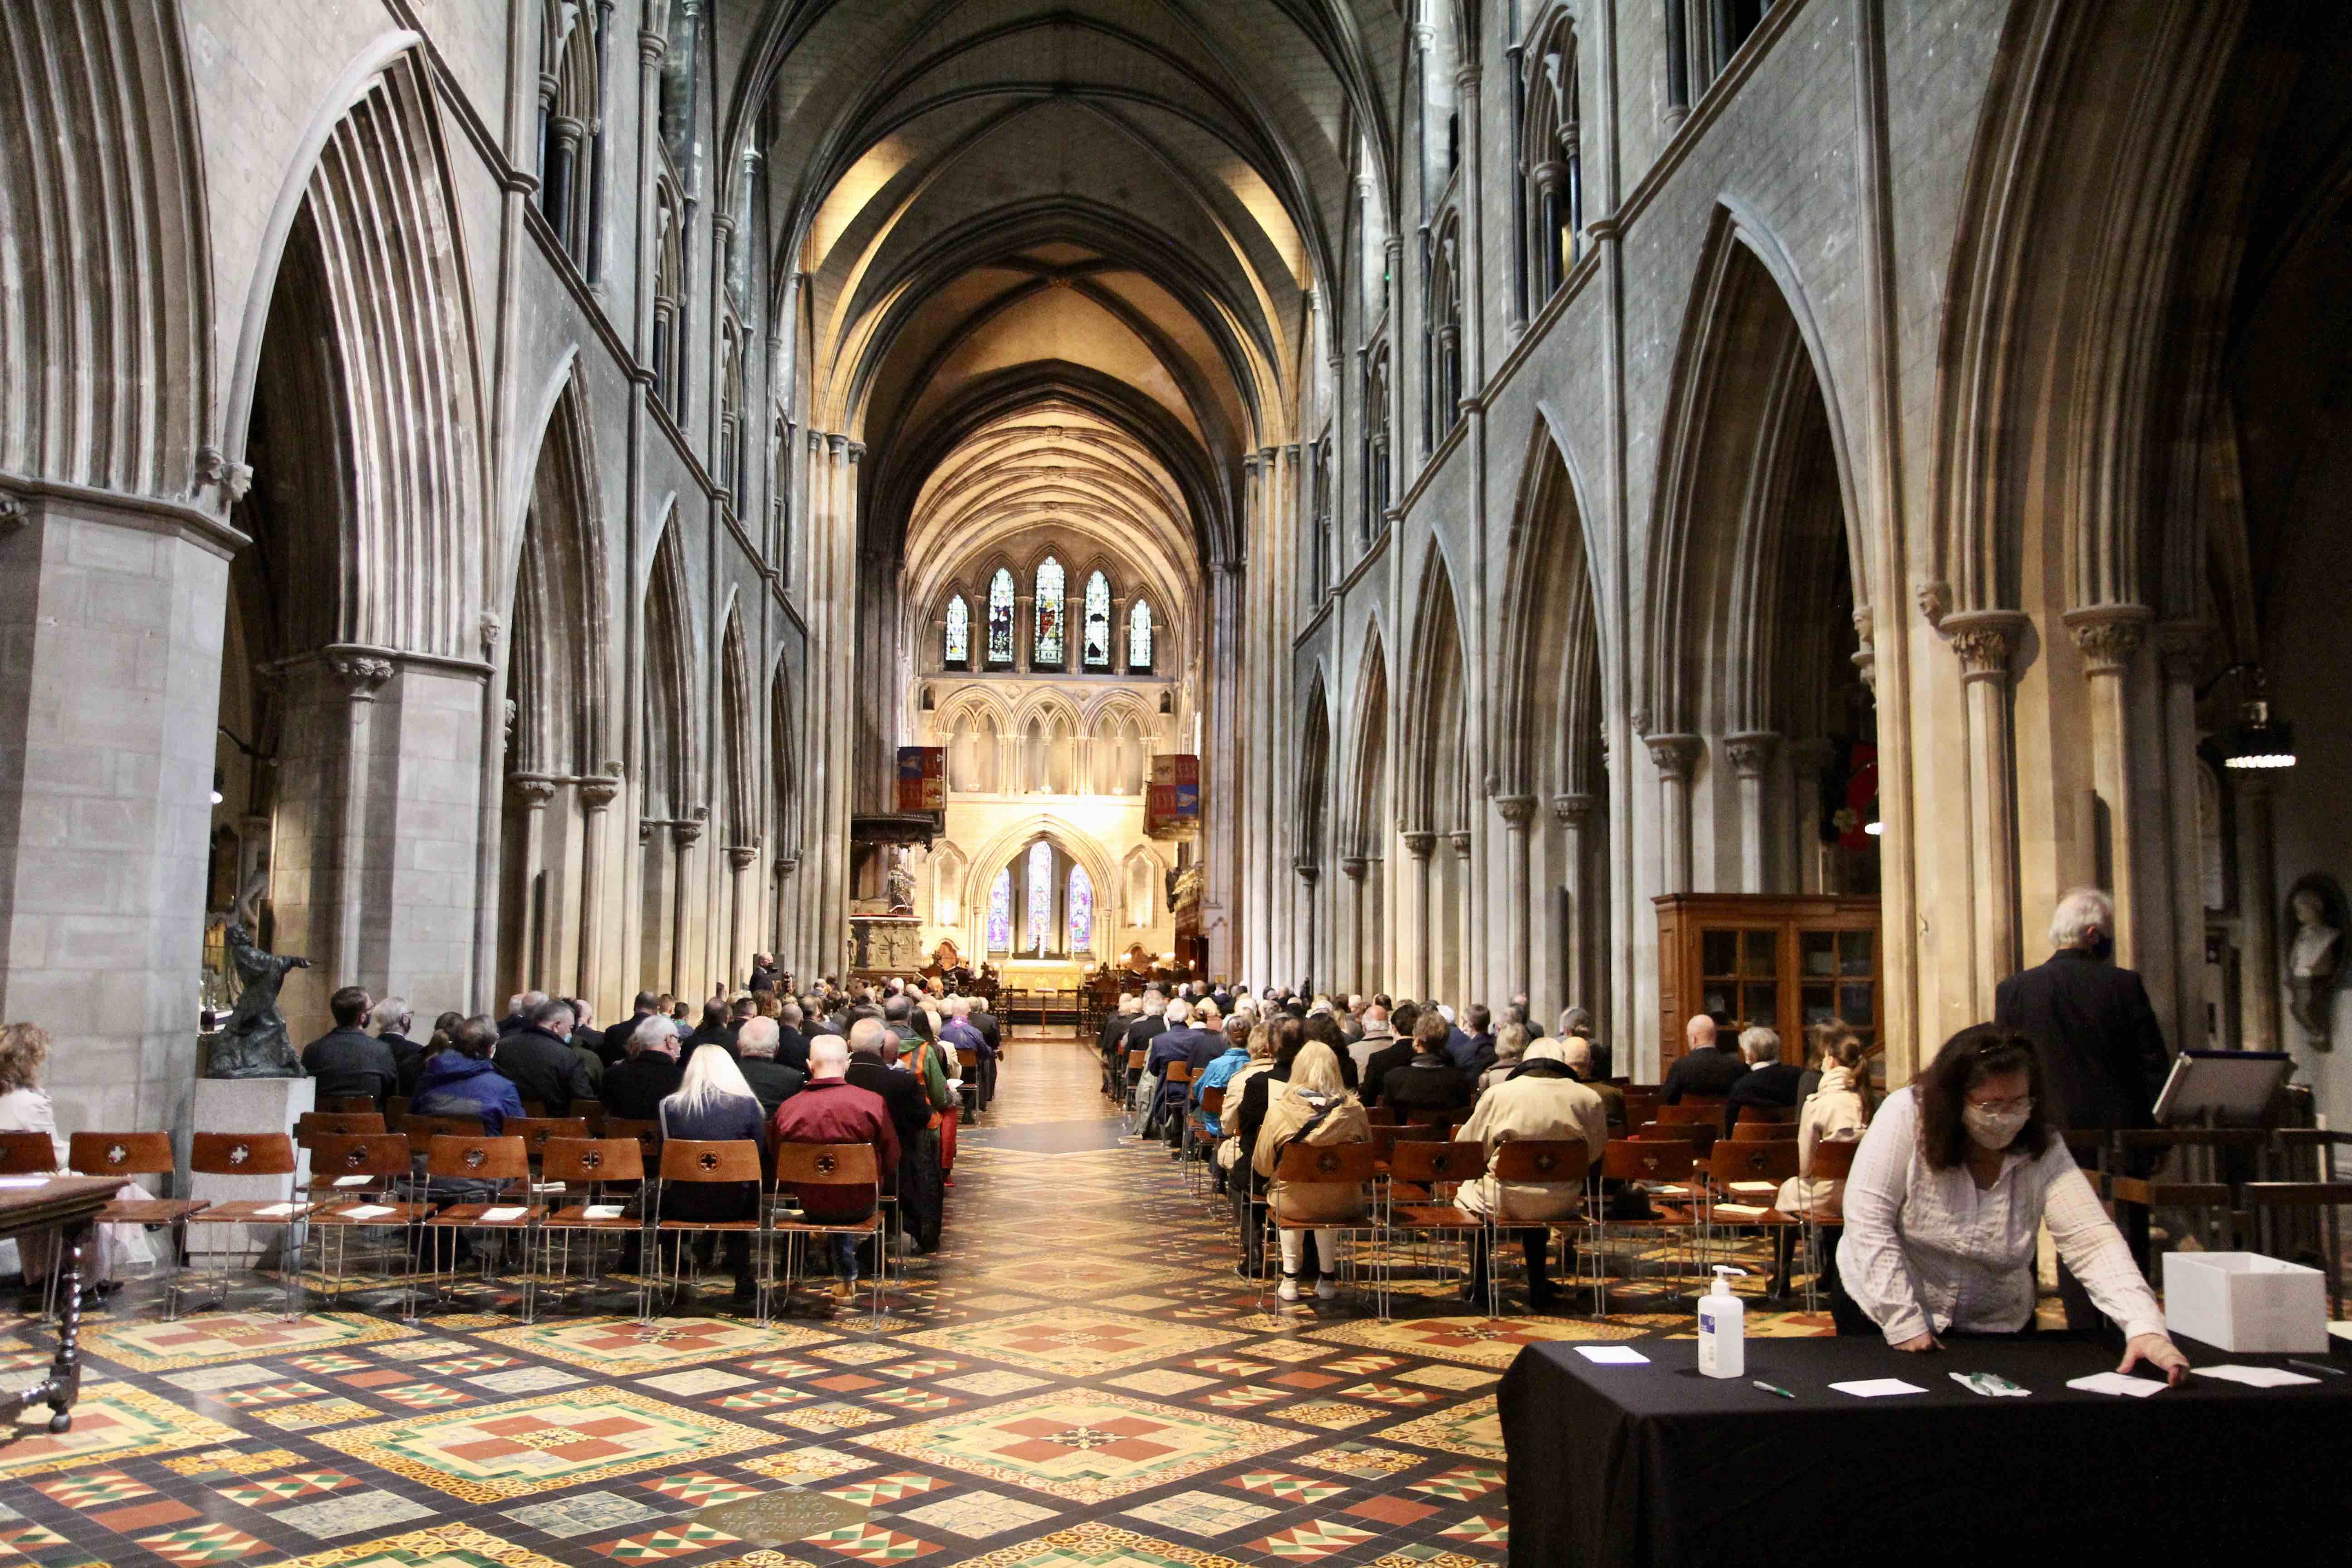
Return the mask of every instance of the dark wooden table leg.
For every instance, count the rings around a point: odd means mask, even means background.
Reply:
[[[79,1371],[78,1340],[81,1303],[81,1263],[84,1248],[92,1237],[92,1225],[86,1220],[67,1228],[61,1237],[58,1266],[63,1273],[59,1284],[59,1327],[58,1346],[44,1396],[53,1412],[47,1429],[54,1435],[69,1432],[72,1421],[70,1410],[78,1395]]]

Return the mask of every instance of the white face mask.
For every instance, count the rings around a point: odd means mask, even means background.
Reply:
[[[2008,1147],[2031,1118],[2031,1110],[2006,1111],[1999,1112],[1983,1110],[1972,1105],[1963,1107],[1964,1125],[1971,1139],[1978,1144],[1990,1150],[2000,1150]]]

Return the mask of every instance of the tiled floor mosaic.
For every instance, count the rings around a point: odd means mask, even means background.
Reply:
[[[1194,1568],[1283,1563],[1454,1568],[1500,1563],[1508,1549],[1495,1381],[1526,1342],[1688,1335],[1690,1318],[1655,1292],[1619,1287],[1612,1318],[1472,1318],[1437,1280],[1401,1289],[1387,1323],[1357,1294],[1285,1306],[1234,1275],[1227,1226],[1159,1146],[1109,1141],[1091,1051],[1065,1039],[1020,1041],[1006,1066],[998,1110],[962,1137],[945,1247],[911,1264],[881,1328],[860,1312],[757,1324],[724,1314],[660,1319],[545,1315],[533,1326],[473,1304],[404,1325],[392,1310],[319,1311],[298,1321],[214,1311],[167,1323],[149,1307],[122,1301],[85,1333],[87,1380],[73,1434],[54,1439],[28,1422],[0,1450],[0,1555],[48,1568],[236,1563],[261,1568],[503,1568],[660,1562],[692,1568],[824,1568],[902,1562],[1011,1568]],[[36,1324],[0,1320],[0,1367],[47,1344]],[[1825,1332],[1826,1320],[1750,1310],[1751,1332]]]

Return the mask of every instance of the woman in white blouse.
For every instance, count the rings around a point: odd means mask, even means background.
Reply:
[[[1843,1194],[1844,1228],[1832,1303],[1840,1333],[1880,1332],[1894,1349],[1916,1352],[1939,1350],[1943,1334],[2010,1335],[2032,1331],[2037,1230],[2046,1221],[2061,1258],[2103,1312],[2121,1325],[2127,1342],[2119,1372],[2147,1361],[2177,1385],[2189,1373],[2187,1360],[2165,1333],[2162,1311],[2116,1229],[2044,1114],[2041,1063],[2029,1038],[1982,1024],[1953,1036],[1917,1082],[1889,1096],[1864,1134]]]
[[[0,1025],[0,1131],[40,1132],[50,1138],[57,1173],[67,1171],[69,1142],[59,1131],[52,1101],[39,1083],[52,1046],[47,1031],[29,1022]],[[83,1261],[84,1308],[100,1306],[116,1289],[125,1267],[150,1265],[154,1258],[141,1225],[108,1224],[97,1227],[96,1243]],[[55,1232],[44,1230],[7,1237],[15,1242],[26,1290],[19,1304],[21,1310],[40,1311],[46,1303],[45,1283],[60,1250]],[[136,1183],[126,1183],[115,1194],[122,1202],[149,1201],[152,1196]]]

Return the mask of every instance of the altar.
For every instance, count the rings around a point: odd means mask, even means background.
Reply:
[[[1008,958],[997,961],[994,966],[1002,986],[1006,990],[1025,991],[1075,992],[1084,987],[1089,971],[1085,964],[1066,960]]]

